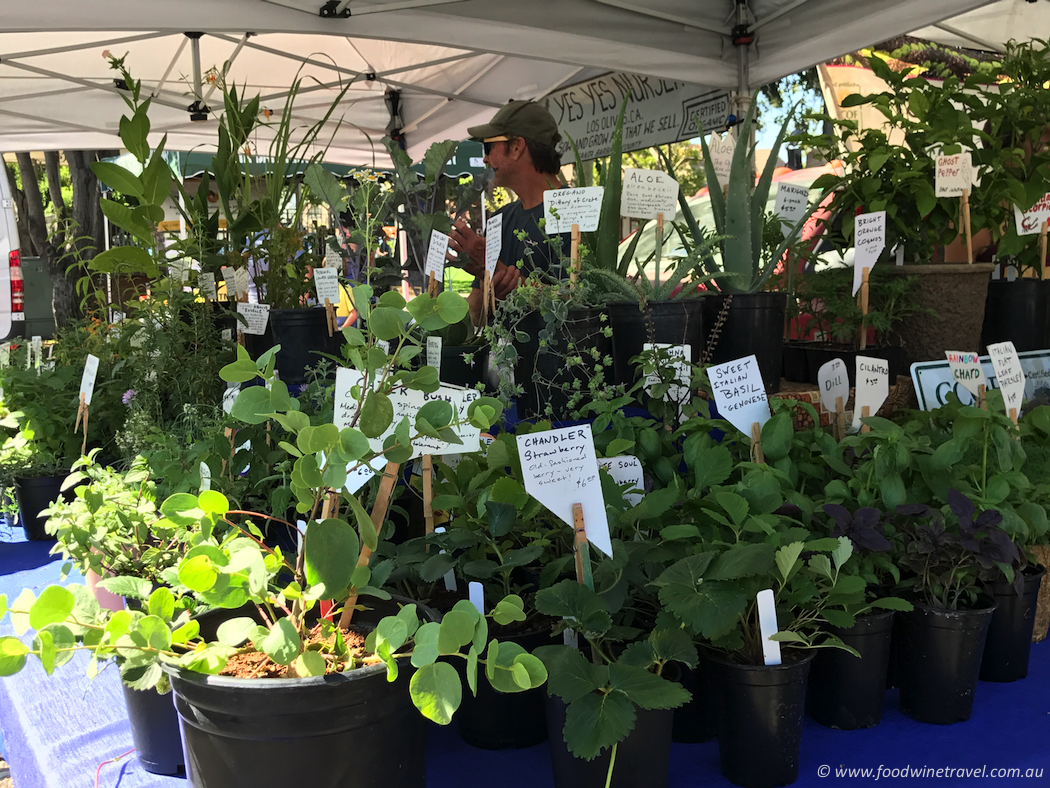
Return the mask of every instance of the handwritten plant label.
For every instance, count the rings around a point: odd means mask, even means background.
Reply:
[[[96,355],[89,354],[86,359],[80,386],[80,394],[84,395],[84,403],[90,406],[95,385],[99,363],[99,359]]]
[[[774,592],[770,589],[764,589],[758,593],[756,599],[759,617],[760,631],[762,639],[764,665],[782,665],[782,657],[779,642],[770,638],[778,632]]]
[[[431,273],[438,282],[443,282],[443,275],[449,243],[449,236],[436,230],[432,230],[425,267],[425,274],[428,279]]]
[[[220,272],[226,287],[226,296],[227,300],[236,300],[236,276],[234,268],[227,266],[222,266]]]
[[[724,136],[712,132],[708,145],[711,157],[711,163],[721,187],[727,185],[732,166],[732,162],[735,152],[736,141],[732,134],[727,132]]]
[[[757,422],[761,427],[771,416],[768,402],[756,355],[749,356],[709,367],[708,373],[718,413],[732,424],[741,432],[748,436],[752,434],[752,425]]]
[[[249,274],[246,267],[241,267],[234,270],[235,289],[237,298],[245,298],[249,296],[250,282]]]
[[[606,470],[615,483],[621,487],[627,484],[632,485],[624,494],[624,499],[632,506],[637,505],[642,499],[644,495],[644,483],[643,470],[638,457],[624,455],[615,457],[598,459],[598,465]]]
[[[874,416],[882,406],[888,396],[889,390],[889,362],[884,359],[862,356],[856,356],[856,380],[855,405],[853,419],[851,426],[852,431],[859,431],[862,426],[863,409],[866,405],[869,409],[868,416]]]
[[[937,155],[935,162],[936,166],[935,185],[936,197],[962,197],[964,190],[971,190],[973,180],[971,155],[967,150],[959,153],[947,155]]]
[[[238,314],[242,315],[247,322],[246,326],[242,324],[240,330],[245,334],[260,336],[265,334],[270,310],[270,304],[253,304],[245,302],[239,302],[237,305]]]
[[[979,387],[983,386],[988,391],[988,382],[983,367],[980,356],[976,353],[956,351],[945,351],[953,379],[976,398],[979,396]]]
[[[1011,410],[1016,410],[1019,414],[1024,397],[1026,378],[1014,345],[1011,341],[988,345],[988,353],[991,360],[999,388],[1002,392],[1006,413],[1010,414]]]
[[[1028,235],[1039,234],[1044,223],[1050,220],[1050,193],[1044,195],[1028,210],[1023,212],[1015,205],[1014,210],[1017,235]]]
[[[578,224],[581,232],[597,231],[604,191],[602,187],[567,188],[544,191],[544,204],[545,230],[548,235],[571,232],[573,224]]]
[[[574,522],[573,503],[582,504],[587,539],[606,555],[612,557],[612,546],[590,424],[515,436],[522,466],[526,491],[572,528]]]
[[[470,404],[480,398],[481,394],[476,390],[443,385],[436,391],[431,393],[402,389],[388,395],[393,408],[393,417],[389,427],[381,436],[368,440],[374,452],[382,452],[385,439],[393,434],[398,424],[404,419],[408,419],[412,441],[412,459],[426,454],[433,455],[477,452],[480,448],[480,429],[471,425],[467,420],[467,414]],[[460,423],[451,427],[462,443],[452,443],[428,436],[415,435],[415,420],[418,412],[427,402],[443,400],[450,403]],[[363,377],[356,369],[341,368],[336,371],[336,378],[334,423],[341,429],[351,425],[360,403],[353,395],[353,387],[362,385]]]
[[[169,264],[169,276],[177,282],[186,282],[190,264],[188,260],[182,259],[172,259]]]
[[[361,460],[356,466],[348,467],[347,478],[344,489],[349,494],[354,494],[360,490],[364,485],[374,477],[376,472],[380,472],[385,468],[386,462],[382,456],[378,456],[372,459],[371,465]]]
[[[679,184],[673,177],[666,173],[658,170],[627,168],[624,172],[620,215],[626,217],[645,219],[656,219],[662,213],[666,219],[674,218],[678,206]]]
[[[791,233],[795,227],[804,217],[808,208],[809,190],[807,186],[781,182],[777,188],[774,209],[774,214],[780,219],[782,231],[785,237]]]
[[[494,273],[502,251],[503,233],[502,234],[503,213],[497,213],[490,216],[487,220],[485,238],[486,243],[485,250],[485,268],[490,276]]]
[[[857,294],[862,284],[864,267],[870,269],[874,267],[885,246],[886,220],[886,211],[880,211],[855,216],[854,233],[855,250],[854,263],[853,296]]]
[[[211,301],[217,300],[217,292],[216,281],[214,273],[208,272],[201,272],[198,277],[198,282],[200,290],[206,300]]]
[[[333,249],[329,246],[326,250],[324,261],[324,267],[327,268],[338,269],[342,267],[343,259],[342,255],[337,250]]]
[[[442,338],[438,336],[427,337],[426,350],[426,365],[434,368],[438,370],[440,376],[442,352]]]
[[[818,385],[820,392],[821,402],[825,410],[832,412],[837,412],[837,400],[841,397],[843,410],[849,395],[849,386],[848,371],[845,363],[840,357],[823,364],[818,371]]]
[[[322,304],[327,300],[333,305],[338,304],[340,297],[338,278],[338,271],[334,268],[314,268],[313,273],[318,302]]]

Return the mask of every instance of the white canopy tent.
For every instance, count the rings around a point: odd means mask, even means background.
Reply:
[[[51,0],[44,4],[5,2],[0,39],[0,151],[118,147],[117,125],[124,106],[102,51],[124,56],[131,71],[155,97],[152,118],[156,138],[167,132],[169,149],[190,150],[213,143],[220,94],[205,82],[202,90],[194,74],[231,63],[229,78],[249,95],[262,94],[264,107],[277,112],[296,73],[304,80],[294,123],[306,124],[323,114],[342,83],[353,82],[337,117],[343,122],[328,131],[330,160],[354,164],[387,163],[378,141],[390,126],[403,129],[410,154],[417,159],[434,140],[465,137],[467,126],[487,120],[499,105],[513,98],[541,98],[555,89],[613,70],[739,91],[745,100],[751,88],[834,56],[981,7],[990,0],[886,0],[861,5],[852,0],[708,0],[353,0],[179,0],[173,3],[156,0]],[[192,122],[186,108],[197,99],[213,109],[205,122]],[[387,94],[399,90],[398,118],[392,119]],[[264,155],[267,139],[262,130],[255,146]],[[734,46],[734,40],[754,39],[750,46]],[[197,40],[184,35],[188,31],[204,32]]]
[[[998,0],[993,3],[941,22],[914,31],[912,35],[957,47],[981,49],[991,51],[1004,51],[1004,44],[1011,40],[1050,39],[1050,0]]]

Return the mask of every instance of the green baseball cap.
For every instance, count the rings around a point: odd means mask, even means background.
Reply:
[[[500,136],[520,137],[552,148],[561,140],[556,121],[546,107],[534,101],[512,100],[500,109],[488,124],[468,128],[469,138],[481,141]]]

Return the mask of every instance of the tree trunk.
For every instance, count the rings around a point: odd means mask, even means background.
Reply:
[[[26,198],[23,190],[18,188],[15,176],[15,168],[17,164],[5,164],[4,169],[9,188],[9,192],[15,204],[16,226],[19,237],[20,249],[24,255],[35,255],[36,251],[30,236],[27,218]]]
[[[68,210],[64,202],[61,186],[60,160],[58,151],[49,151],[44,153],[45,167],[49,195],[54,206],[56,219],[63,222],[68,218]]]

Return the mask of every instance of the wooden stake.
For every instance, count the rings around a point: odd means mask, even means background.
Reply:
[[[1009,417],[1012,422],[1016,427],[1018,424],[1018,412],[1017,408],[1009,408]]]
[[[428,278],[428,294],[432,297],[436,297],[437,293],[436,276],[432,271]]]
[[[846,428],[844,404],[843,397],[836,397],[835,412],[835,436],[836,440],[842,440],[845,435]]]
[[[397,480],[400,466],[396,463],[388,462],[385,468],[371,516],[372,523],[378,535],[386,518],[393,490]],[[339,622],[341,629],[349,626],[359,594],[354,593],[346,600]],[[367,566],[372,554],[372,549],[362,543],[357,567]]]
[[[862,350],[866,349],[867,333],[866,318],[869,306],[869,284],[870,268],[866,267],[862,269],[862,283],[858,295],[858,301],[862,317],[859,336],[859,349]]]
[[[987,410],[986,391],[986,387],[982,384],[978,384],[978,392],[976,406],[983,410]]]
[[[82,391],[79,396],[79,403],[75,421],[74,434],[78,432],[80,423],[83,416],[86,405],[86,395]]]
[[[751,430],[751,453],[753,461],[760,464],[764,464],[764,453],[761,446],[761,425],[757,422],[753,422]]]
[[[1050,227],[1050,219],[1042,223],[1040,234],[1040,278],[1046,280],[1047,236],[1048,238],[1048,227]]]
[[[84,435],[82,445],[82,456],[86,454],[86,444],[88,429],[89,407],[86,402],[86,394],[81,391],[77,415],[74,430],[74,434],[76,434],[82,418]]]
[[[866,405],[862,407],[862,414],[861,412],[862,419],[870,416],[870,406]],[[870,427],[868,424],[862,423],[860,430],[861,433],[865,433],[870,432]]]
[[[333,337],[336,321],[335,316],[330,299],[326,298],[325,297],[324,302],[326,313],[326,319],[329,337]]]
[[[658,290],[660,286],[663,238],[664,224],[664,214],[660,211],[657,215],[656,255],[655,284]]]
[[[432,504],[433,498],[433,473],[432,456],[428,454],[422,456],[423,507],[425,523],[425,531],[427,535],[433,534],[435,526],[434,517],[434,512]]]
[[[970,265],[974,262],[970,221],[969,190],[965,188],[960,199],[961,216],[965,237],[967,253],[967,260]]]
[[[482,285],[482,317],[481,326],[487,325],[488,321],[489,307],[492,296],[492,290],[490,272],[486,269],[483,274]]]
[[[579,255],[579,247],[581,235],[579,224],[573,224],[571,232],[570,263],[571,267],[570,272],[570,281],[572,286],[575,286],[578,278],[580,268]]]
[[[590,561],[588,541],[583,513],[582,504],[573,503],[575,563],[578,583],[585,585],[592,590],[594,589],[592,570]]]

